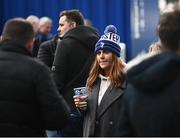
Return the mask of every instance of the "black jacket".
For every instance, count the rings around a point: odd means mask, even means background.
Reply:
[[[59,95],[54,83],[54,82],[50,76],[50,70],[41,63],[32,58],[30,52],[23,46],[11,41],[7,41],[5,42],[1,42],[0,47],[0,136],[45,136],[45,129],[62,129],[66,125],[69,114],[68,106],[67,105],[63,98]]]
[[[49,67],[51,68],[54,60],[54,56],[55,54],[57,43],[58,35],[54,36],[56,37],[52,37],[54,38],[50,40],[44,42],[40,45],[37,57]]]
[[[68,31],[57,47],[54,61],[52,69],[53,71],[54,78],[56,82],[59,91],[64,97],[65,98],[72,109],[76,108],[73,101],[73,97],[74,93],[72,88],[77,87],[85,86],[86,82],[91,66],[93,60],[94,54],[95,43],[98,41],[99,37],[96,31],[96,30],[86,26],[79,26],[75,28]],[[89,58],[90,58],[89,63],[80,76],[76,79],[70,84],[68,83],[75,78],[77,74],[79,74],[85,65],[88,59]]]
[[[32,55],[33,57],[37,57],[40,45],[40,44],[53,38],[52,34],[47,34],[47,35],[42,33],[38,31],[35,35],[35,39],[34,44],[32,51]]]
[[[128,84],[126,91],[125,89],[124,102],[124,109],[121,127],[119,130],[122,136],[159,136],[180,136],[180,92],[180,57],[174,54],[168,53],[162,53],[144,61],[130,70],[127,74]]]

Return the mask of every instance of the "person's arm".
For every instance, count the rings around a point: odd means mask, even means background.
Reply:
[[[55,81],[57,86],[60,93],[63,93],[62,89],[65,87],[67,74],[68,66],[69,62],[68,64],[68,58],[69,58],[67,53],[66,44],[63,40],[58,44],[58,45],[56,49],[56,51],[53,64],[52,68],[53,76],[53,77]]]
[[[50,48],[51,44],[50,46],[51,43],[47,42],[45,42],[41,44],[39,48],[38,55],[37,54],[38,59],[39,59],[44,63],[51,68],[52,64],[51,57],[51,52]]]
[[[69,108],[66,102],[63,98],[59,93],[53,80],[51,76],[50,75],[50,70],[46,67],[44,66],[42,66],[46,68],[41,68],[37,77],[36,78],[35,83],[36,84],[37,99],[41,109],[44,123],[46,129],[53,130],[58,130],[64,128],[65,125],[67,124],[69,116],[70,113]]]

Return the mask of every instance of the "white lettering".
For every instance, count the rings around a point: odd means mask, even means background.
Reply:
[[[112,33],[106,33],[108,34],[103,34],[105,35],[101,36],[101,40],[104,39],[105,40],[109,40],[113,41],[117,43],[120,43],[120,36],[116,34]]]

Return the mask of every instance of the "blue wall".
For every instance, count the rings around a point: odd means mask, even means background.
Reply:
[[[15,17],[21,17],[25,18],[29,15],[32,14],[36,15],[40,17],[44,16],[48,16],[53,19],[53,24],[52,33],[56,33],[57,27],[58,27],[59,13],[60,11],[68,9],[79,9],[83,14],[85,18],[89,18],[93,23],[93,26],[98,29],[100,34],[102,35],[105,27],[109,24],[114,24],[118,29],[118,33],[121,38],[121,42],[125,42],[127,49],[127,60],[128,60],[135,56],[142,49],[146,48],[147,45],[149,45],[149,42],[153,41],[155,33],[154,31],[156,24],[158,15],[157,0],[6,0],[0,0],[0,32],[2,32],[2,29],[5,22],[7,19]],[[145,32],[142,32],[141,37],[136,40],[133,36],[133,28],[132,24],[135,22],[133,6],[134,1],[138,1],[139,2],[144,1],[145,5],[145,20],[146,25],[145,28]]]
[[[99,30],[101,35],[103,33],[104,29],[108,24],[112,24],[116,25],[123,40],[125,40],[124,35],[126,31],[126,19],[128,19],[124,16],[126,15],[126,10],[130,9],[126,9],[126,5],[129,5],[129,0],[0,0],[1,10],[0,8],[1,18],[1,24],[4,24],[5,21],[10,18],[15,17],[22,17],[26,18],[29,14],[34,14],[40,17],[44,16],[48,16],[53,19],[53,24],[52,33],[56,33],[57,26],[58,26],[59,12],[66,9],[71,9],[75,8],[80,10],[84,15],[85,18],[90,18],[88,19],[92,20],[94,26]],[[2,25],[1,27],[1,32],[2,30]]]
[[[128,43],[128,37],[126,36],[130,36],[129,32],[131,31],[129,30],[130,18],[129,12],[130,6],[130,0],[0,0],[0,20],[0,32],[2,32],[2,29],[3,25],[7,19],[15,17],[22,17],[26,18],[28,15],[32,14],[36,15],[40,17],[45,16],[49,16],[53,21],[53,25],[52,32],[55,33],[57,29],[59,17],[59,12],[66,9],[74,9],[74,8],[78,9],[83,13],[85,18],[89,18],[93,23],[94,27],[98,29],[101,35],[102,33],[103,35],[104,28],[109,24],[114,24],[118,29],[118,33],[119,33],[121,37],[121,41],[125,43]]]
[[[148,49],[151,43],[157,41],[158,39],[156,35],[156,27],[158,23],[159,17],[158,0],[131,0],[131,50],[128,51],[131,51],[131,58],[135,57],[136,56],[142,52],[147,52]]]

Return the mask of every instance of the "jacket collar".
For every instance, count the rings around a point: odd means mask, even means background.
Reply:
[[[91,116],[94,117],[95,117],[96,115],[97,119],[107,110],[109,106],[117,100],[123,93],[123,89],[121,88],[113,88],[109,87],[106,91],[106,92],[103,97],[99,106],[98,108],[98,94],[100,87],[100,80],[99,78],[92,89],[90,96],[91,104],[88,105],[90,109],[91,110],[94,112],[91,112]],[[95,111],[97,110],[97,114],[94,113],[96,113]]]
[[[5,41],[0,42],[0,51],[4,51],[17,53],[29,56],[32,56],[31,52],[24,46],[20,44],[19,43],[14,41],[7,40]]]
[[[111,88],[111,86],[109,86],[105,93],[105,94],[102,99],[100,104],[97,110],[97,119],[110,107],[112,103],[113,103],[123,94],[123,90],[120,88]]]

